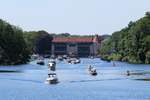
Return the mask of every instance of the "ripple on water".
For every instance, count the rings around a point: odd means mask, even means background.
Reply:
[[[105,62],[100,60],[101,59],[89,59],[83,58],[85,59],[81,59],[81,64],[73,65],[67,64],[63,62],[57,62],[57,73],[60,83],[56,85],[45,85],[44,82],[47,77],[47,66],[42,66],[36,65],[36,62],[31,62],[30,64],[18,66],[10,67],[12,68],[6,67],[8,68],[0,67],[0,69],[4,70],[14,70],[21,71],[21,73],[19,72],[8,72],[2,73],[0,71],[0,100],[13,100],[68,100],[113,100],[111,99],[118,100],[150,100],[150,88],[149,90],[150,84],[149,85],[150,76],[150,69],[149,65],[138,65],[119,62],[116,62],[116,67],[112,67],[112,63]],[[96,67],[98,74],[98,75],[94,77],[88,74],[87,75],[86,69],[89,64],[90,64]],[[129,77],[124,74],[127,70],[131,71],[132,74]],[[45,62],[47,63],[47,59]]]

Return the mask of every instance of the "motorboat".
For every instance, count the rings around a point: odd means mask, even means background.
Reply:
[[[94,56],[90,56],[91,59],[94,59]]]
[[[127,70],[126,73],[127,76],[130,76],[131,74],[129,70]]]
[[[56,62],[55,59],[48,59],[50,60],[47,62],[51,63],[49,62],[54,63]]]
[[[76,58],[70,58],[65,61],[71,64],[76,64],[80,63],[80,59]]]
[[[48,65],[48,69],[52,71],[55,71],[56,69],[56,62],[49,62]]]
[[[31,60],[35,60],[38,59],[39,55],[34,54],[31,56]]]
[[[51,59],[55,59],[56,58],[55,55],[51,55],[50,57]]]
[[[44,65],[44,63],[45,65],[44,60],[40,59],[38,61],[37,59],[37,64],[42,65]]]
[[[98,74],[97,73],[96,68],[89,66],[88,68],[88,72],[89,74],[94,76]]]
[[[80,59],[76,59],[76,63],[80,63]]]
[[[62,56],[58,56],[57,58],[59,61],[63,61],[63,57]]]
[[[63,55],[63,59],[67,59],[68,56],[67,55]]]
[[[68,63],[71,63],[71,59],[69,58],[68,58],[64,60]]]
[[[80,63],[80,59],[76,58],[72,58],[74,59],[71,61],[75,62],[73,63],[76,64]]]
[[[56,75],[56,73],[50,73],[49,72],[48,77],[45,82],[45,84],[57,84],[58,83],[58,79]]]
[[[48,54],[44,55],[44,58],[50,58],[50,56],[51,55]]]
[[[71,62],[69,63],[73,64],[77,64],[76,60],[71,60]]]

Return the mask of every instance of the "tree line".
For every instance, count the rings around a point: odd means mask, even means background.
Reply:
[[[55,37],[92,37],[92,35],[86,35],[82,36],[78,35],[72,35],[68,33],[64,33],[58,34],[53,33],[49,34],[49,33],[43,30],[39,31],[24,31],[20,28],[10,24],[7,22],[1,19],[0,20],[0,65],[15,65],[28,63],[32,54],[39,54],[37,55],[43,56],[47,54],[51,54],[51,47],[52,39]]]
[[[29,51],[25,41],[24,42],[23,34],[23,30],[18,27],[11,25],[8,23],[0,19],[0,65],[13,65],[20,64],[28,62],[30,57],[29,58],[30,51]]]
[[[26,63],[30,61],[30,56],[33,54],[38,54],[43,56],[51,53],[51,43],[53,38],[56,37],[93,37],[93,35],[82,35],[84,36],[78,35],[72,35],[68,33],[64,33],[58,34],[53,33],[49,34],[49,33],[43,30],[41,31],[33,31],[25,32],[20,28],[10,24],[7,22],[0,19],[0,65],[13,65],[22,64]],[[128,25],[128,26],[124,28],[119,31],[115,32],[110,36],[111,35],[105,35],[101,36],[102,44],[101,42],[101,47],[99,50],[99,55],[100,55],[102,59],[109,60],[114,60],[125,61],[131,63],[145,63],[149,64],[150,62],[150,12],[147,12],[144,17],[134,22],[131,21]]]
[[[131,63],[143,63],[150,64],[150,12],[146,12],[145,16],[134,22],[131,21],[128,25],[128,26],[124,28],[119,31],[115,32],[109,37],[103,40],[101,44],[101,47],[99,51],[99,55],[100,55],[102,59],[107,60],[114,60],[125,61]]]

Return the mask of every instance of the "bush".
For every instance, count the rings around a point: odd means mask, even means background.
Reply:
[[[145,62],[146,64],[150,64],[150,52],[149,50],[146,54],[146,58]]]
[[[108,55],[108,59],[112,60],[121,61],[122,57],[122,55],[117,53],[115,53],[111,54],[109,57]]]
[[[23,37],[23,31],[19,28],[9,24],[9,23],[6,22],[2,20],[0,20],[0,65],[14,65],[19,64],[26,63],[28,62],[30,57],[29,56],[29,52],[27,46]]]

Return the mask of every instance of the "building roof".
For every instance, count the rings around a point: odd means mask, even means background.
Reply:
[[[99,40],[95,38],[97,37],[64,37],[66,38],[62,37],[64,38],[56,37],[54,38],[53,38],[52,42],[57,43],[69,43],[67,42],[71,43],[69,42],[78,43],[88,43],[99,42],[96,40]]]

